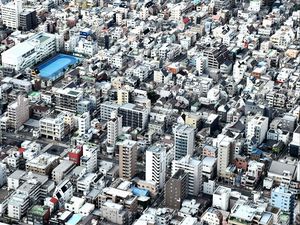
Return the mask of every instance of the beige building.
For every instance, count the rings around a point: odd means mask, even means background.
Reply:
[[[128,91],[123,89],[119,89],[117,92],[117,102],[120,106],[121,105],[125,104],[129,102],[129,93]]]
[[[7,112],[8,112],[8,127],[16,130],[20,128],[29,118],[29,103],[28,99],[21,95],[19,96],[18,96],[16,101],[10,104],[9,104]]]
[[[38,174],[45,175],[50,175],[52,171],[59,163],[59,156],[55,156],[47,153],[44,153],[26,163],[26,171],[30,171]]]
[[[74,169],[75,165],[73,161],[66,160],[62,160],[59,165],[52,171],[52,179],[57,183],[58,183],[64,179],[66,175],[72,171]]]
[[[125,140],[119,144],[119,177],[127,179],[131,179],[135,174],[136,173],[137,153],[137,142],[132,140]]]

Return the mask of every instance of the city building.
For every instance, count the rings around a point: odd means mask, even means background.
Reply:
[[[80,158],[80,165],[84,167],[85,167],[87,172],[92,172],[96,171],[97,167],[97,159],[99,151],[99,146],[95,144],[87,143],[82,146],[82,151],[83,153],[81,157]]]
[[[194,129],[186,125],[179,125],[174,128],[174,144],[175,160],[178,160],[187,155],[192,155],[194,150]]]
[[[113,112],[112,111],[111,118],[107,123],[107,142],[110,146],[114,146],[116,144],[117,138],[121,133],[122,131],[122,116],[117,115],[117,111]]]
[[[230,197],[231,189],[226,187],[220,186],[214,191],[213,196],[213,202],[212,206],[218,209],[227,211],[229,206],[229,201]]]
[[[79,136],[81,136],[85,134],[89,129],[91,125],[91,121],[90,114],[89,112],[86,112],[82,114],[77,117],[78,125],[78,130]]]
[[[201,223],[202,221],[203,225],[222,225],[223,223],[223,217],[222,213],[218,210],[214,208],[210,207],[204,212],[201,218]]]
[[[6,175],[7,171],[6,164],[0,163],[0,187],[1,187],[5,184],[7,183],[7,173]]]
[[[119,177],[127,179],[131,179],[135,174],[136,173],[137,161],[137,142],[132,140],[124,140],[123,142],[119,143]]]
[[[2,66],[14,69],[17,71],[25,70],[23,69],[33,66],[55,53],[57,49],[56,46],[56,36],[53,34],[41,32],[32,36],[25,41],[18,44],[2,53],[1,55],[2,59]]]
[[[272,225],[274,220],[273,214],[270,212],[266,212],[266,209],[267,205],[265,204],[261,204],[249,202],[245,200],[238,200],[235,204],[231,210],[231,213],[228,219],[228,224],[231,225],[236,225],[248,223],[249,224],[257,223],[259,224]]]
[[[61,88],[57,88],[54,93],[55,95],[55,109],[58,111],[68,111],[74,113],[76,113],[78,104],[82,99],[83,98],[83,94],[82,91],[69,88],[64,88],[66,89]]]
[[[137,128],[144,129],[146,128],[148,124],[149,110],[146,108],[139,105],[134,104],[130,103],[128,103],[123,105],[118,109],[118,113],[122,116],[122,124],[123,126],[127,126],[133,128]]]
[[[29,118],[29,103],[28,99],[21,95],[19,95],[16,101],[12,103],[8,106],[8,119],[9,117],[8,124],[8,128],[12,128],[16,130],[20,128]]]
[[[295,196],[293,193],[289,193],[289,192],[288,188],[282,185],[273,189],[272,188],[270,203],[273,206],[280,209],[284,212],[289,214],[290,216],[290,223],[288,224],[293,224],[294,217],[295,201]]]
[[[38,174],[45,175],[51,175],[52,170],[59,164],[59,157],[48,153],[43,153],[37,157],[27,162],[26,163],[26,171],[30,171]]]
[[[32,9],[27,9],[23,11],[22,11],[19,16],[19,28],[24,31],[28,31],[36,28],[38,24],[36,11]]]
[[[129,96],[130,98],[129,94],[130,95],[128,91],[123,89],[119,89],[117,92],[117,104],[122,105],[127,104],[125,103],[129,103]]]
[[[197,196],[202,189],[202,163],[201,161],[196,159],[189,156],[186,156],[178,160],[173,160],[172,165],[172,172],[173,176],[178,170],[184,170],[188,175],[188,194],[192,195]]]
[[[248,122],[247,127],[247,137],[250,138],[255,137],[256,140],[258,144],[261,144],[265,139],[268,129],[269,124],[268,123],[268,118],[263,116],[255,116]]]
[[[40,119],[39,124],[39,131],[41,136],[45,136],[47,138],[51,138],[54,140],[61,140],[64,138],[65,134],[65,129],[64,118],[62,114],[59,114],[59,115],[53,118],[54,117],[47,117]]]
[[[20,23],[19,16],[22,10],[22,1],[18,0],[16,1],[12,1],[1,5],[2,18],[3,22],[8,28],[17,29],[19,28]]]
[[[220,177],[226,177],[226,169],[231,161],[231,149],[232,143],[230,139],[228,138],[223,138],[219,143],[218,148],[217,167],[217,175]]]
[[[165,183],[166,177],[166,150],[164,147],[160,146],[152,146],[146,150],[146,180],[152,181],[156,183],[159,187],[161,189],[163,188]]]
[[[62,160],[59,165],[53,169],[52,173],[51,174],[53,180],[57,183],[61,182],[66,176],[67,175],[73,170],[75,166],[74,162],[67,160]]]
[[[181,208],[181,204],[188,194],[188,174],[184,172],[185,171],[180,169],[175,172],[175,173],[166,183],[164,192],[165,194],[165,206],[169,208],[175,209],[179,209]]]

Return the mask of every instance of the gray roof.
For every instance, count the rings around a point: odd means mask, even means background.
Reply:
[[[296,166],[294,165],[284,163],[276,161],[272,161],[271,166],[269,170],[270,173],[278,174],[279,175],[283,175],[283,171],[290,171],[290,172],[293,177],[296,171]]]

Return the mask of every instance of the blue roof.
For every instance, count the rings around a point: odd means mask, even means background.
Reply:
[[[74,214],[67,222],[66,224],[69,225],[76,225],[79,221],[80,223],[80,221],[82,217],[80,214]]]
[[[137,196],[149,196],[149,190],[137,188],[138,187],[132,187],[131,189],[133,194]]]
[[[257,148],[254,148],[251,153],[257,155],[262,155],[263,153],[263,151]]]

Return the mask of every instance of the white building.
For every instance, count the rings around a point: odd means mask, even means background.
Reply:
[[[89,172],[94,172],[97,168],[97,156],[99,151],[99,147],[97,145],[91,144],[84,144],[83,147],[83,155],[80,159],[80,165],[85,167],[88,173]]]
[[[215,190],[215,191],[213,195],[213,202],[212,206],[219,209],[227,211],[229,206],[229,201],[231,189],[226,187],[220,186]]]
[[[6,166],[5,164],[1,163],[0,164],[0,187],[2,187],[7,181]]]
[[[115,111],[111,113],[111,118],[107,123],[107,143],[112,146],[114,146],[116,142],[118,136],[121,134],[122,130],[122,116],[117,115],[117,112]]]
[[[84,135],[89,129],[91,125],[91,121],[90,114],[89,112],[86,112],[77,117],[78,125],[78,130],[79,136]]]
[[[202,56],[200,56],[196,58],[196,69],[199,74],[202,74],[207,67],[207,58]]]
[[[199,160],[190,157],[190,156],[186,156],[178,160],[173,160],[172,165],[172,175],[173,175],[180,169],[184,170],[188,175],[188,193],[191,195],[197,196],[199,192],[202,188],[202,162]]]
[[[201,218],[201,222],[205,224],[214,225],[221,225],[223,220],[223,218],[222,213],[218,210],[214,208],[210,207],[204,212]]]
[[[3,67],[13,68],[17,71],[19,71],[29,67],[33,66],[47,57],[56,52],[57,48],[56,47],[56,35],[47,33],[41,32],[34,35],[25,41],[18,44],[13,47],[2,53],[2,63]]]
[[[179,125],[175,127],[174,133],[175,141],[174,145],[175,151],[175,160],[181,159],[183,157],[187,155],[192,155],[194,150],[194,130],[192,127],[185,125]]]
[[[248,122],[247,133],[247,138],[252,139],[250,138],[255,137],[257,141],[258,144],[261,144],[264,140],[266,136],[268,129],[268,118],[263,116],[255,116]]]
[[[22,2],[21,0],[17,0],[15,1],[11,1],[6,4],[3,4],[1,8],[2,20],[4,25],[5,24],[8,28],[17,29],[18,29],[19,25],[19,16],[22,11]]]
[[[146,150],[146,180],[152,181],[156,183],[159,187],[159,188],[163,188],[164,184],[165,184],[166,168],[166,150],[164,147],[160,146],[152,146]]]
[[[70,211],[75,213],[79,213],[80,208],[84,205],[85,200],[84,199],[79,197],[73,196],[69,201],[65,203],[65,209],[69,210]]]
[[[40,119],[39,124],[40,135],[46,136],[47,138],[51,138],[54,140],[61,140],[64,136],[64,117],[61,115],[59,115],[55,118],[50,118],[52,117],[44,118]]]
[[[84,175],[84,176],[77,180],[77,191],[81,191],[85,196],[90,191],[92,183],[96,180],[97,176],[97,174],[95,173],[88,173]]]

